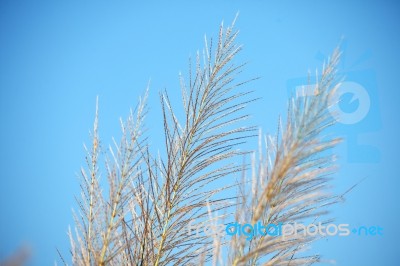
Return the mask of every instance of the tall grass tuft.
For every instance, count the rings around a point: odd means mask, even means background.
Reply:
[[[238,34],[233,22],[228,28],[221,25],[217,42],[206,40],[204,53],[189,61],[189,73],[187,81],[181,76],[181,90],[184,114],[180,120],[166,92],[160,94],[164,131],[165,157],[152,155],[143,128],[147,107],[148,90],[125,122],[121,121],[122,136],[120,142],[114,141],[106,153],[98,134],[99,116],[97,103],[91,147],[86,147],[86,167],[81,169],[81,197],[77,199],[79,210],[75,215],[75,229],[69,231],[71,245],[72,263],[76,265],[201,265],[211,262],[215,265],[300,265],[311,264],[319,260],[318,256],[302,256],[300,252],[317,238],[299,235],[286,238],[254,238],[247,242],[242,235],[229,238],[200,234],[186,230],[190,226],[203,228],[211,223],[235,220],[254,223],[260,221],[264,224],[294,222],[323,215],[338,198],[326,194],[329,176],[334,170],[334,157],[325,151],[337,145],[338,139],[323,137],[320,133],[335,122],[328,110],[339,82],[336,78],[336,67],[340,53],[335,51],[314,88],[314,95],[290,101],[287,120],[284,126],[279,125],[279,132],[276,137],[266,137],[265,146],[260,144],[259,157],[253,156],[251,181],[245,178],[247,166],[236,163],[246,152],[239,149],[247,139],[258,135],[255,126],[243,126],[250,116],[245,111],[246,105],[254,100],[248,91],[242,89],[243,85],[252,80],[237,80],[245,64],[236,64],[235,57],[243,47],[235,43]],[[243,174],[243,180],[233,185],[219,186],[224,182],[231,185],[234,177]]]

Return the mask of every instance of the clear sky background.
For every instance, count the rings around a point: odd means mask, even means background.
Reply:
[[[399,165],[399,115],[400,5],[393,1],[168,1],[168,4],[159,2],[109,1],[10,1],[2,0],[0,6],[0,261],[25,242],[32,247],[33,256],[30,265],[50,265],[57,259],[56,246],[68,257],[69,242],[66,233],[69,225],[73,226],[71,209],[76,207],[74,196],[80,194],[77,174],[84,163],[83,142],[89,143],[88,133],[93,123],[96,95],[100,97],[100,134],[105,144],[111,143],[111,136],[119,137],[119,117],[126,117],[151,79],[151,88],[149,101],[150,111],[147,124],[153,149],[162,149],[161,121],[158,92],[166,88],[174,99],[179,97],[178,72],[187,73],[187,58],[203,47],[204,35],[216,36],[220,22],[230,23],[237,12],[241,12],[236,26],[240,31],[239,42],[244,43],[244,50],[238,59],[250,61],[243,77],[261,76],[249,86],[261,100],[251,105],[248,110],[253,116],[253,122],[267,132],[275,132],[278,114],[285,114],[287,97],[295,84],[300,84],[309,70],[314,71],[332,51],[342,39],[343,60],[339,70],[351,81],[360,84],[370,99],[370,107],[366,116],[360,122],[346,125],[340,124],[334,129],[347,140],[336,150],[341,168],[334,181],[335,191],[342,192],[362,179],[366,178],[347,198],[346,202],[337,206],[333,213],[338,223],[384,227],[384,236],[356,236],[329,238],[314,247],[327,259],[336,259],[338,265],[396,265],[400,251],[398,222],[400,197]],[[341,110],[351,114],[364,103],[366,97],[351,101],[351,95],[345,95]]]

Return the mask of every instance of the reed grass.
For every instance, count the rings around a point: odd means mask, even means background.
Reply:
[[[184,113],[183,119],[179,119],[166,91],[160,94],[164,132],[165,158],[151,154],[143,124],[146,118],[148,90],[125,122],[121,121],[122,138],[106,150],[98,134],[99,119],[98,104],[93,128],[91,135],[92,142],[90,147],[86,147],[86,166],[81,169],[81,197],[77,199],[79,210],[75,215],[75,228],[69,231],[73,265],[203,265],[209,263],[216,265],[306,265],[318,262],[319,256],[302,256],[301,251],[315,241],[317,237],[295,236],[286,239],[278,238],[254,238],[250,242],[239,236],[228,239],[218,236],[211,237],[203,234],[188,233],[187,229],[190,223],[200,227],[211,223],[235,220],[239,221],[271,223],[300,221],[307,218],[324,217],[330,205],[336,202],[337,198],[328,194],[329,177],[334,171],[334,157],[326,151],[337,145],[340,140],[322,135],[325,129],[335,122],[328,110],[339,82],[336,77],[336,68],[340,53],[336,50],[322,72],[313,96],[290,100],[287,120],[284,126],[280,125],[278,134],[274,137],[266,137],[263,145],[261,134],[258,155],[253,154],[251,169],[251,181],[246,178],[247,166],[236,163],[247,152],[239,150],[247,139],[258,135],[255,126],[242,126],[248,123],[249,116],[246,112],[246,105],[254,100],[244,85],[252,80],[240,80],[240,74],[246,64],[237,64],[235,58],[243,47],[235,43],[239,32],[234,27],[235,21],[228,27],[221,25],[217,41],[206,41],[204,53],[189,61],[189,73],[187,81],[181,76],[181,90]],[[230,180],[242,174],[244,179],[234,184],[220,187],[214,185]],[[239,191],[232,195],[232,189]]]

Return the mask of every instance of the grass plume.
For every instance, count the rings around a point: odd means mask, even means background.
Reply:
[[[233,174],[244,174],[243,165],[235,163],[234,158],[247,154],[239,149],[246,139],[257,135],[254,126],[241,126],[249,117],[245,110],[246,105],[253,100],[241,87],[251,80],[238,81],[240,73],[246,64],[236,64],[235,57],[243,47],[235,43],[238,34],[233,22],[228,28],[221,25],[217,42],[206,41],[203,56],[198,53],[194,61],[189,60],[189,79],[180,78],[184,116],[179,119],[166,91],[160,94],[164,131],[165,157],[151,155],[143,127],[147,110],[148,90],[125,122],[121,121],[122,137],[118,144],[115,140],[104,157],[104,148],[98,134],[98,103],[92,135],[92,146],[86,149],[86,167],[81,170],[81,197],[77,199],[80,210],[75,215],[75,231],[70,230],[72,264],[77,265],[201,265],[211,262],[215,265],[304,265],[318,261],[318,256],[302,257],[299,252],[313,241],[316,237],[300,236],[285,239],[277,238],[257,238],[247,241],[238,236],[228,239],[187,232],[190,223],[202,227],[217,221],[232,220],[270,223],[293,222],[322,215],[326,212],[326,207],[335,202],[336,198],[326,194],[329,176],[334,170],[333,164],[334,158],[325,151],[337,145],[339,140],[322,137],[323,129],[335,123],[328,111],[338,84],[336,77],[336,67],[340,52],[335,51],[315,87],[313,96],[290,101],[287,122],[275,139],[268,137],[265,142],[265,152],[260,152],[258,159],[254,156],[252,163],[252,179],[250,183],[244,178],[243,183],[219,187],[214,185],[229,179],[232,184]],[[232,189],[238,189],[238,194],[227,197]],[[106,180],[101,180],[101,173],[106,176]]]
[[[335,102],[335,92],[339,85],[336,75],[336,68],[340,53],[336,49],[326,67],[324,67],[320,79],[313,88],[313,95],[302,97],[289,101],[288,118],[285,126],[279,125],[279,132],[275,138],[269,136],[265,140],[265,158],[261,151],[258,160],[253,159],[252,187],[246,192],[242,192],[236,215],[237,219],[249,221],[253,224],[261,220],[263,224],[280,224],[300,222],[308,218],[314,218],[322,216],[327,213],[327,207],[337,202],[339,197],[331,196],[327,193],[329,186],[329,177],[335,170],[334,162],[335,156],[326,151],[339,144],[340,139],[328,137],[321,134],[326,128],[334,124],[336,120],[332,116],[329,110]],[[267,237],[255,238],[250,241],[245,241],[236,236],[231,243],[231,256],[233,265],[257,265],[265,256],[270,258],[264,265],[307,265],[319,261],[319,256],[297,257],[298,253],[308,247],[311,242],[315,240],[317,236],[304,235],[300,232],[292,237]]]

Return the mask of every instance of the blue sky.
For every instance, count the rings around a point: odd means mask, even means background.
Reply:
[[[187,73],[187,58],[203,47],[204,35],[215,36],[222,19],[227,25],[240,12],[237,27],[240,31],[239,41],[245,45],[239,60],[250,61],[242,77],[262,77],[249,86],[261,100],[248,107],[255,124],[260,126],[264,132],[274,132],[278,115],[285,113],[287,97],[295,84],[301,83],[309,70],[314,71],[342,40],[343,59],[339,70],[350,80],[361,85],[370,97],[370,111],[360,122],[348,125],[339,124],[334,130],[346,140],[337,150],[341,168],[334,181],[336,192],[344,191],[362,179],[367,178],[334,211],[337,222],[371,226],[378,225],[384,228],[384,235],[379,237],[365,237],[330,238],[316,246],[326,259],[337,259],[338,265],[394,265],[400,249],[397,241],[400,236],[396,221],[399,217],[400,183],[397,169],[399,144],[398,64],[400,60],[400,28],[399,5],[394,1],[255,1],[168,1],[168,3],[119,1],[112,4],[108,1],[1,1],[0,6],[0,140],[1,147],[0,206],[1,211],[0,234],[0,260],[24,243],[32,247],[33,256],[30,265],[49,265],[57,259],[55,246],[68,255],[69,242],[66,233],[69,225],[73,225],[71,208],[77,208],[73,196],[80,194],[77,174],[84,163],[83,143],[89,140],[88,133],[93,122],[96,95],[100,103],[100,133],[104,143],[110,143],[112,136],[119,136],[118,118],[126,116],[150,81],[149,115],[147,124],[153,149],[161,149],[161,121],[158,92],[166,88],[173,98],[179,99],[178,72]],[[341,107],[347,113],[355,112],[363,99],[353,102],[348,98]]]

